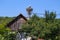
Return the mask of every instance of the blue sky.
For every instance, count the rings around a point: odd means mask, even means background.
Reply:
[[[36,14],[42,16],[39,14],[43,14],[45,10],[54,11],[56,11],[57,15],[58,14],[60,13],[60,0],[0,0],[0,16],[7,16],[11,17],[19,15],[21,13],[25,16],[27,16],[26,8],[29,6],[31,6],[33,8],[33,12],[36,13],[38,13]],[[60,16],[59,15],[56,16],[59,18],[60,18]]]

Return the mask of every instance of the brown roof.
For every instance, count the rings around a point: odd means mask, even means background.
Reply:
[[[27,21],[26,17],[25,17],[21,14],[19,15],[14,19],[6,25],[8,27],[18,20],[18,19],[22,17],[24,19]]]

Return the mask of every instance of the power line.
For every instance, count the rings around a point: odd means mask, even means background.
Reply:
[[[45,15],[45,13],[32,13],[37,15],[39,16],[42,17],[46,16]],[[56,18],[60,18],[60,13],[58,14],[56,14]]]
[[[45,13],[32,13],[34,14],[41,15],[45,15]],[[60,15],[60,13],[58,14],[55,15]]]

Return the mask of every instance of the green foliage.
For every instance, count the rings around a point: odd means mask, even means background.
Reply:
[[[0,40],[6,40],[13,39],[9,37],[12,35],[8,34],[12,31],[10,29],[5,27],[5,25],[13,19],[12,17],[0,17]]]
[[[54,20],[56,17],[56,12],[53,12],[45,11],[45,18],[46,22],[50,22],[48,21],[53,22],[54,22]]]
[[[44,38],[46,40],[60,40],[59,37],[60,39],[60,21],[57,20],[60,20],[60,19],[54,19],[56,18],[56,14],[53,12],[52,12],[49,14],[48,13],[50,12],[47,12],[46,16],[45,17],[47,18],[41,18],[34,14],[27,22],[28,23],[26,23],[22,26],[22,30],[26,32],[26,33],[30,33],[29,34],[40,38]],[[47,15],[48,15],[50,16],[48,18]],[[46,19],[46,20],[45,21],[45,19]],[[51,20],[52,20],[52,21],[51,22]],[[48,21],[48,22],[47,23],[47,21]]]

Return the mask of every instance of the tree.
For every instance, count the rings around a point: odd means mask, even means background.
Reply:
[[[54,21],[56,17],[56,12],[53,12],[45,11],[45,16],[46,22],[50,22],[49,21],[51,22],[55,22]]]
[[[56,17],[56,13],[54,12],[50,12],[50,20],[53,22],[54,21]]]

